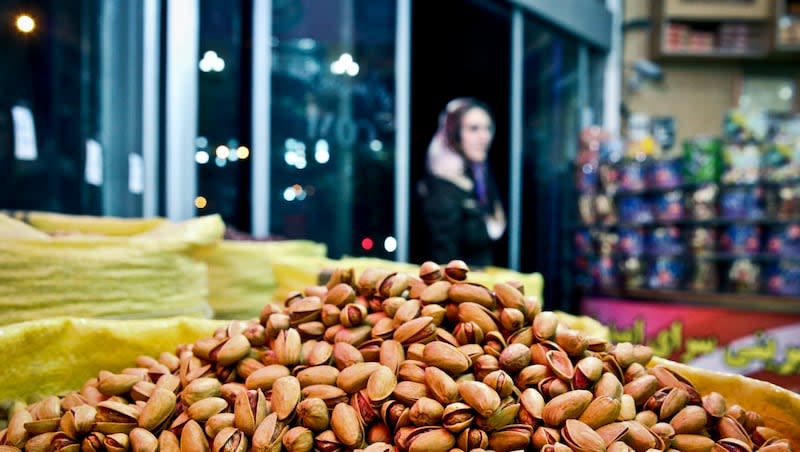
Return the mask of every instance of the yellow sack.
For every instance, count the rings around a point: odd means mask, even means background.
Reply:
[[[228,324],[224,321],[183,318],[144,320],[114,320],[61,318],[21,323],[0,328],[0,350],[6,351],[5,361],[0,368],[0,401],[11,399],[29,399],[35,396],[55,394],[79,388],[85,381],[96,376],[101,369],[117,372],[124,368],[134,366],[135,357],[143,354],[156,357],[162,352],[174,352],[176,346],[212,335],[214,330]],[[767,425],[779,431],[782,436],[791,440],[795,450],[800,446],[800,433],[796,428],[800,413],[800,395],[769,383],[742,376],[709,371],[654,357],[651,365],[663,364],[687,378],[703,394],[713,391],[719,392],[729,404],[735,403],[761,414]]]
[[[209,277],[209,302],[214,311],[215,318],[230,319],[246,319],[257,317],[264,305],[270,302],[277,287],[277,281],[272,269],[272,262],[276,259],[287,256],[302,257],[324,257],[327,251],[326,244],[303,240],[272,241],[268,242],[224,240],[202,257],[208,265]]]
[[[80,232],[53,236],[9,217],[0,214],[0,325],[29,320],[68,315],[84,317],[128,318],[168,317],[178,315],[209,317],[207,265],[195,255],[219,242],[225,226],[217,215],[196,218],[182,223],[154,222],[145,231],[128,236],[111,236]],[[58,231],[67,232],[62,226],[50,225]]]
[[[181,317],[161,319],[141,320],[126,320],[55,318],[18,323],[0,328],[0,350],[6,351],[0,371],[0,401],[7,399],[26,399],[37,396],[57,394],[68,390],[79,389],[84,382],[96,376],[100,369],[117,372],[126,367],[132,367],[136,357],[143,354],[157,357],[163,351],[174,352],[177,345],[193,342],[200,338],[210,336],[217,327],[224,326],[225,322]]]

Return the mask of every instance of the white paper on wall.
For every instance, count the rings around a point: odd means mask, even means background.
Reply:
[[[136,153],[130,153],[129,156],[128,166],[129,170],[129,176],[128,180],[129,190],[132,194],[143,194],[143,159],[141,155]]]
[[[21,106],[15,106],[11,108],[14,134],[14,154],[16,159],[21,160],[36,160],[38,155],[33,114],[29,108]]]
[[[86,154],[85,177],[86,182],[93,185],[98,186],[102,185],[103,177],[103,149],[99,142],[93,139],[88,139],[86,143]]]

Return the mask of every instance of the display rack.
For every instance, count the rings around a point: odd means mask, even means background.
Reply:
[[[651,3],[652,34],[651,53],[653,59],[663,61],[726,61],[755,60],[759,61],[784,60],[800,52],[800,7],[797,0],[753,0],[731,1],[709,0],[656,0]]]

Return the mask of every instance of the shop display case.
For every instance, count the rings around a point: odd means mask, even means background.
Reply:
[[[798,166],[794,158],[800,147],[797,117],[746,116],[734,111],[724,119],[720,137],[698,137],[687,141],[674,151],[662,149],[647,124],[641,130],[635,119],[624,144],[611,142],[603,132],[592,128],[584,132],[575,170],[579,201],[578,212],[582,224],[575,232],[576,266],[587,296],[582,299],[581,311],[615,327],[624,336],[641,321],[640,341],[661,341],[670,328],[676,328],[673,346],[662,348],[664,355],[689,362],[694,340],[704,338],[714,345],[698,354],[721,350],[730,354],[746,340],[777,341],[779,348],[759,370],[768,373],[763,377],[800,389],[800,367],[788,364],[795,344],[786,336],[772,336],[771,330],[787,328],[797,334],[800,327],[800,255],[795,244],[800,242],[800,213],[798,207]],[[734,327],[743,334],[722,334],[714,329],[716,324]],[[780,367],[774,363],[786,363],[780,372],[768,370]],[[716,370],[734,371],[729,365]]]

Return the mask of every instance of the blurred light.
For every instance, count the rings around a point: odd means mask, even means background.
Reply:
[[[229,139],[227,143],[228,148],[232,150],[238,147],[239,146],[239,142],[235,139],[231,138],[233,139]]]
[[[305,191],[303,191],[296,195],[296,199],[299,201],[302,201],[307,198],[306,197],[307,195]]]
[[[299,184],[293,184],[291,188],[297,193],[301,192],[303,189],[301,185]]]
[[[207,201],[205,197],[201,196],[197,196],[195,199],[194,203],[195,205],[198,209],[202,209],[206,207],[207,205]]]
[[[202,58],[199,62],[199,67],[201,71],[206,72],[214,71],[217,72],[221,72],[225,67],[225,63],[223,59],[213,50],[209,50],[204,53]]]
[[[368,251],[372,249],[374,245],[374,243],[372,239],[368,237],[365,238],[361,240],[361,246],[363,249]]]
[[[778,97],[782,100],[787,101],[791,99],[793,94],[793,91],[791,86],[786,85],[786,86],[781,87],[778,92]]]
[[[198,136],[195,141],[196,148],[197,147],[202,149],[207,147],[208,145],[208,140],[206,137],[202,136]]]
[[[310,38],[302,38],[297,41],[297,44],[298,48],[305,50],[310,50],[314,48],[316,44],[315,40]]]
[[[210,157],[208,153],[204,151],[197,151],[195,154],[195,159],[198,164],[204,164],[208,163]]]
[[[228,161],[225,159],[217,157],[216,159],[215,157],[215,164],[219,167],[224,167]]]
[[[218,158],[223,159],[227,159],[230,154],[230,150],[227,146],[223,145],[219,145],[216,149],[215,153]]]
[[[250,150],[247,147],[243,146],[239,146],[236,151],[236,154],[239,159],[244,159],[248,158],[250,154]]]
[[[302,170],[302,169],[306,168],[307,164],[307,162],[305,158],[301,158],[303,159],[297,159],[299,160],[295,163],[295,167]]]
[[[231,162],[235,162],[239,160],[238,156],[236,152],[229,152],[229,156],[228,156],[227,160]]]
[[[212,68],[215,72],[219,72],[223,71],[225,67],[225,63],[223,59],[221,58],[217,58],[219,59],[214,60],[212,64]]]
[[[313,196],[316,190],[314,186],[310,186],[310,185],[306,187],[305,192],[306,192],[308,196]]]
[[[395,238],[391,236],[388,236],[384,241],[384,247],[386,251],[391,253],[395,251],[397,247],[397,242]]]
[[[381,141],[377,139],[375,139],[371,141],[369,145],[371,150],[375,152],[379,152],[383,149],[383,145]]]
[[[297,156],[294,152],[290,151],[286,151],[284,154],[284,159],[287,165],[292,166],[294,166],[297,160]]]
[[[323,164],[327,163],[330,158],[329,150],[329,146],[327,141],[323,139],[318,139],[315,145],[315,159],[318,163]]]
[[[290,202],[294,200],[296,196],[296,194],[295,190],[291,187],[287,187],[284,191],[283,193],[283,197],[286,201]]]
[[[359,70],[359,66],[354,60],[352,56],[348,53],[342,53],[336,61],[332,62],[330,68],[331,72],[338,75],[345,74],[345,73],[350,76],[354,76],[358,74]]]
[[[17,29],[23,33],[29,33],[33,31],[35,27],[35,23],[34,19],[30,16],[26,14],[21,14],[23,15],[18,16],[16,20],[16,25]]]

